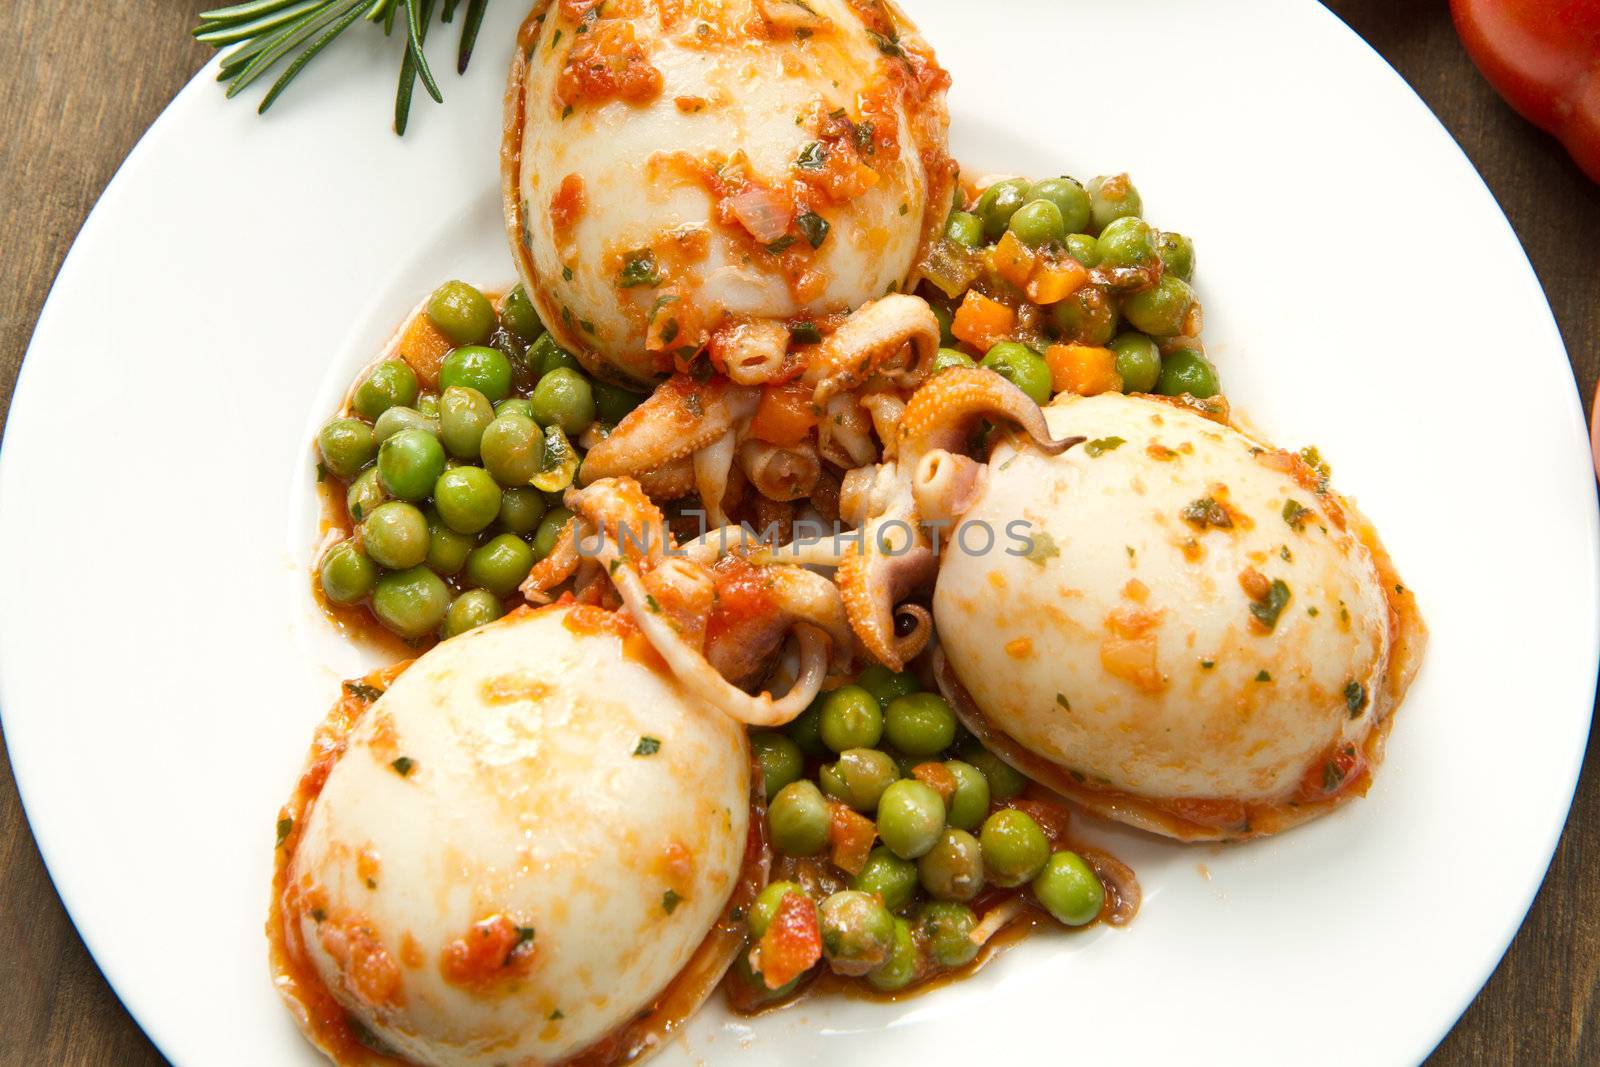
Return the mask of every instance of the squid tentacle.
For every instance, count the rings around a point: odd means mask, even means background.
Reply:
[[[739,426],[753,414],[760,395],[753,387],[739,385],[720,377],[701,382],[681,373],[661,384],[649,398],[622,418],[614,430],[586,454],[579,479],[583,484],[660,468],[692,454]]]
[[[815,386],[814,403],[821,408],[833,396],[859,387],[876,373],[890,372],[902,385],[916,385],[926,378],[940,344],[940,328],[928,304],[916,296],[892,294],[857,308],[810,356],[803,380]],[[908,365],[890,370],[889,361],[909,344],[912,354]]]

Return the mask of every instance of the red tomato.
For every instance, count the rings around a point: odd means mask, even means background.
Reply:
[[[1488,80],[1516,111],[1560,140],[1583,171],[1594,181],[1600,181],[1600,0],[1450,0],[1454,22],[1468,54]]]

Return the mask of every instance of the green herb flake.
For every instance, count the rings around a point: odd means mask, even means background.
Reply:
[[[315,907],[310,910],[310,915],[315,923],[319,924],[325,921],[327,917],[325,910],[319,907]]]
[[[316,465],[316,481],[320,484],[325,482],[328,474],[327,469],[323,463],[319,461]]]
[[[1092,458],[1097,458],[1105,453],[1116,449],[1126,443],[1124,439],[1118,436],[1108,436],[1091,440],[1083,445],[1084,452]]]
[[[1350,718],[1358,718],[1367,705],[1367,693],[1364,685],[1357,681],[1351,680],[1344,689],[1344,696]]]
[[[286,816],[278,820],[276,826],[276,840],[275,847],[282,847],[293,828],[294,824],[293,818]]]
[[[1270,682],[1272,679],[1270,674],[1265,668],[1259,671],[1254,680],[1259,683]]]
[[[1062,693],[1058,692],[1055,697],[1056,703],[1064,709],[1070,711],[1071,707],[1068,698]]]
[[[877,49],[884,55],[894,58],[906,59],[906,54],[896,37],[889,36],[869,30],[868,35]]]
[[[569,105],[565,106],[561,114],[561,118],[563,121],[572,115],[574,111],[573,105]]]
[[[568,266],[563,266],[562,273],[563,280],[571,282],[574,276],[572,269]]]
[[[631,253],[618,275],[618,284],[620,288],[651,287],[659,286],[663,279],[657,267],[655,256],[650,249],[641,249]]]
[[[653,595],[647,593],[646,600],[646,605],[648,610],[653,613],[661,613],[661,608],[659,603]]]
[[[682,899],[679,894],[670,889],[663,894],[662,901],[663,910],[668,914],[672,914]]]
[[[813,249],[820,248],[828,235],[831,226],[822,216],[808,210],[796,218],[795,223],[797,227]]]
[[[796,242],[797,238],[791,234],[786,234],[764,245],[769,252],[776,254],[780,253],[788,249]]]
[[[636,757],[645,757],[652,756],[659,752],[661,745],[661,740],[647,735],[640,738],[633,753]]]
[[[590,320],[584,319],[580,319],[579,324],[586,333],[595,334],[596,330],[594,325]]]
[[[1252,602],[1249,610],[1254,619],[1268,632],[1272,631],[1283,609],[1290,600],[1291,594],[1288,586],[1282,579],[1274,579],[1271,583],[1265,599]]]
[[[1308,616],[1313,617],[1317,617],[1320,613],[1319,609],[1314,605],[1310,605],[1307,609]]]
[[[904,216],[908,214],[909,210],[909,205],[906,203],[902,203],[899,207],[898,212],[900,216]]]
[[[552,38],[552,46],[551,44],[552,51],[558,45],[561,39],[563,32],[559,27],[555,32]]]
[[[819,344],[822,339],[820,331],[814,322],[806,321],[792,325],[789,329],[791,340],[798,344]]]
[[[366,683],[354,681],[346,681],[343,686],[347,694],[372,703],[382,696],[384,691]]]
[[[824,166],[827,158],[827,149],[820,141],[812,141],[803,146],[796,160],[796,166],[802,169],[811,170],[819,170]]]
[[[564,1014],[560,1009],[556,1009],[549,1014],[548,1019],[550,1021],[559,1021],[564,1019]]]
[[[1279,556],[1286,561],[1292,561],[1292,554],[1287,545],[1285,545],[1280,547]]]
[[[1195,500],[1180,510],[1180,517],[1191,525],[1202,530],[1211,527],[1227,529],[1233,526],[1231,517],[1223,506],[1210,495]]]
[[[1200,666],[1203,670],[1210,670],[1214,668],[1216,664],[1215,660],[1207,659],[1199,660]]]
[[[811,37],[813,32],[810,28],[804,27],[797,27],[794,32],[797,40],[805,40]]]
[[[680,331],[680,326],[678,320],[674,317],[668,319],[664,324],[660,333],[660,339],[662,344],[669,345],[676,339]]]
[[[401,756],[393,761],[390,765],[401,777],[408,777],[414,768],[415,764],[411,758],[405,756]]]
[[[1041,531],[1030,538],[1030,548],[1024,556],[1031,562],[1041,567],[1045,566],[1046,560],[1060,556],[1060,551],[1053,538],[1047,531]]]
[[[1311,514],[1310,509],[1303,506],[1293,499],[1287,499],[1281,512],[1284,522],[1297,532],[1301,532]]]
[[[510,952],[515,952],[517,948],[534,940],[536,933],[535,927],[530,926],[519,926],[517,929],[517,938],[512,947]]]

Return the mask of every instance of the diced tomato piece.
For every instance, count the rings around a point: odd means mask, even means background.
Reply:
[[[782,898],[776,913],[756,947],[756,964],[768,989],[778,989],[805,972],[821,958],[822,947],[816,907],[804,892],[792,891]]]
[[[398,354],[411,368],[424,388],[432,389],[437,386],[439,370],[444,358],[452,348],[451,342],[432,322],[426,313],[417,313],[406,326],[398,346]]]
[[[848,874],[856,875],[864,868],[876,836],[876,827],[873,821],[838,801],[829,801],[830,820],[829,837],[831,848],[831,859],[834,865]]]
[[[913,768],[912,774],[913,778],[927,785],[938,793],[947,804],[959,785],[952,772],[941,763],[929,761],[919,764]]]

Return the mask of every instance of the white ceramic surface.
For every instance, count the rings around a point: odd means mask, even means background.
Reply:
[[[1131,928],[1035,937],[968,981],[895,1005],[819,999],[749,1022],[709,1007],[661,1063],[979,1063],[997,1050],[1026,1061],[1400,1064],[1419,1061],[1451,1024],[1498,960],[1536,891],[1566,813],[1589,725],[1597,651],[1597,507],[1578,395],[1546,302],[1508,224],[1458,148],[1398,77],[1347,29],[1310,0],[962,3],[906,0],[952,74],[953,143],[970,168],[1036,173],[1131,171],[1154,222],[1194,236],[1209,346],[1235,404],[1281,444],[1317,443],[1379,527],[1434,630],[1430,656],[1394,731],[1387,765],[1368,799],[1283,838],[1227,849],[1178,847],[1116,830],[1103,834],[1142,877],[1146,906]],[[10,413],[0,468],[0,711],[29,818],[62,896],[106,976],[157,1044],[178,1066],[316,1064],[268,983],[263,935],[275,816],[337,682],[365,662],[320,619],[305,590],[315,524],[310,439],[346,382],[423,292],[451,275],[502,284],[512,275],[496,213],[501,81],[521,12],[506,0],[492,6],[469,77],[446,79],[444,110],[419,99],[406,140],[387,132],[396,51],[363,31],[312,68],[264,121],[199,74],[137,146],[82,230],[41,316]]]

